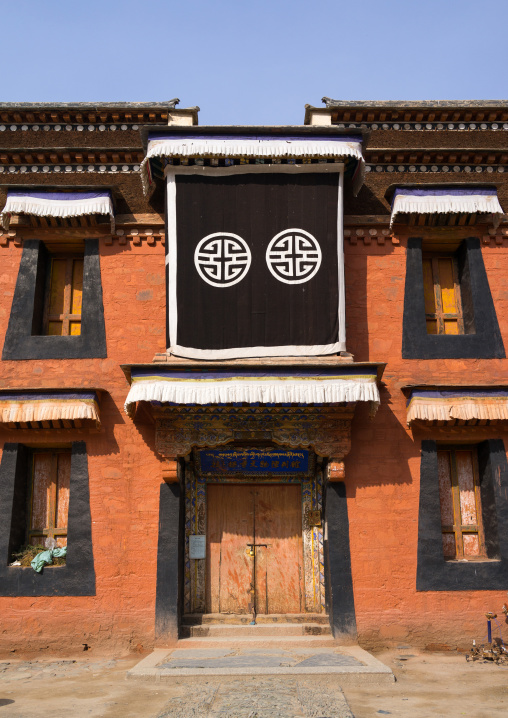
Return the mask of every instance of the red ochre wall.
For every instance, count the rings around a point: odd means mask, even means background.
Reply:
[[[359,641],[366,646],[406,643],[424,645],[467,646],[473,637],[482,641],[486,633],[485,611],[499,613],[505,639],[508,635],[501,608],[507,597],[505,591],[446,591],[416,592],[416,579],[421,440],[428,439],[457,443],[463,442],[476,443],[488,438],[501,438],[508,448],[508,432],[502,424],[486,427],[409,429],[406,424],[405,397],[400,387],[412,384],[506,384],[508,360],[402,360],[401,353],[406,261],[405,242],[402,238],[400,246],[389,244],[383,246],[345,245],[345,264],[348,350],[354,354],[356,361],[387,361],[381,392],[381,405],[374,419],[369,419],[366,407],[357,406],[352,431],[352,449],[345,462],[353,582]],[[508,350],[508,247],[504,246],[483,246],[482,253],[504,345]]]
[[[0,388],[89,386],[103,388],[100,431],[0,431],[0,442],[52,444],[86,441],[89,467],[93,549],[96,575],[96,596],[85,597],[0,598],[0,652],[46,649],[53,653],[80,650],[86,642],[93,650],[125,650],[154,645],[154,631],[159,489],[162,480],[161,461],[154,451],[154,428],[135,424],[122,411],[129,386],[119,365],[152,361],[156,352],[165,350],[164,246],[105,245],[101,239],[100,248],[108,359],[0,362]],[[507,438],[501,425],[479,429],[431,429],[412,432],[405,424],[405,399],[400,387],[414,383],[506,383],[507,360],[464,360],[408,361],[401,358],[402,324],[406,252],[403,240],[400,245],[345,245],[348,348],[358,361],[387,361],[379,411],[372,421],[365,406],[358,405],[353,423],[352,450],[345,462],[355,605],[360,644],[370,646],[402,643],[464,645],[472,638],[482,639],[485,632],[484,611],[499,612],[506,595],[501,591],[416,592],[416,570],[421,438],[456,441]],[[482,251],[504,343],[508,348],[508,251],[504,246],[487,246]],[[22,250],[11,242],[9,247],[0,247],[0,343],[5,335]]]
[[[0,651],[49,648],[51,652],[81,650],[86,642],[92,649],[107,646],[112,651],[153,645],[159,504],[159,487],[162,480],[161,462],[154,450],[154,428],[136,425],[124,414],[123,407],[129,386],[120,367],[122,363],[151,362],[156,352],[165,350],[165,290],[163,246],[106,245],[100,240],[100,258],[108,355],[108,359],[0,362],[0,387],[96,387],[104,389],[101,402],[101,431],[96,433],[84,430],[16,431],[0,430],[0,442],[52,444],[86,441],[88,459],[93,550],[96,578],[96,597],[0,597]],[[11,244],[9,248],[0,248],[0,340],[3,345],[22,249]]]

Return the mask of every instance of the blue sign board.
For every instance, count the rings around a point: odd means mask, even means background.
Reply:
[[[309,451],[300,449],[291,450],[263,449],[250,449],[240,450],[223,448],[225,449],[207,449],[198,451],[201,474],[216,475],[241,474],[252,475],[277,475],[308,474],[311,468],[309,460]]]

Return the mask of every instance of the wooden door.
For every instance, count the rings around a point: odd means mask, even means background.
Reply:
[[[302,610],[303,594],[301,487],[297,485],[245,485],[209,484],[207,490],[207,578],[206,583],[207,611],[214,613],[250,613],[253,609],[252,585],[255,585],[256,613],[297,613]],[[255,544],[255,558],[249,550],[249,544]]]

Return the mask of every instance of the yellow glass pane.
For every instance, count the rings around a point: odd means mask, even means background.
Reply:
[[[423,259],[423,275],[424,289],[425,311],[426,314],[434,314],[436,311],[434,289],[434,283],[432,271],[432,263],[430,259]],[[430,333],[437,333],[435,332],[427,332]]]
[[[69,322],[69,331],[70,335],[80,335],[81,333],[81,322],[75,321],[71,321],[73,322]]]
[[[50,295],[49,300],[49,314],[62,314],[64,310],[64,296],[65,288],[66,266],[66,259],[53,259],[51,265]]]
[[[57,321],[55,322],[49,322],[48,325],[48,335],[62,335],[63,327],[63,322]]]
[[[66,547],[67,545],[67,537],[62,536],[58,536],[57,538],[56,536],[56,543],[57,547]]]
[[[458,328],[458,320],[453,319],[455,320],[445,320],[444,322],[444,326],[445,334],[453,335],[457,335],[459,333]]]
[[[82,296],[83,274],[83,260],[77,260],[73,261],[72,287],[71,304],[71,308],[70,313],[74,315],[81,315],[82,307]]]
[[[430,334],[437,334],[438,332],[438,328],[437,321],[435,320],[427,320],[427,333]]]
[[[452,258],[443,258],[438,260],[440,285],[441,289],[442,307],[443,314],[453,314],[457,313],[457,306],[453,273],[453,262]]]

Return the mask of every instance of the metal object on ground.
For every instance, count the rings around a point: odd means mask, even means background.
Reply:
[[[476,641],[474,639],[470,653],[466,654],[466,661],[475,661],[479,660],[488,661],[498,664],[508,664],[508,650],[505,646],[501,636],[492,640],[492,620],[497,619],[497,614],[493,612],[487,612],[485,615],[487,619],[487,644],[476,645]],[[508,608],[505,603],[502,610],[504,614],[508,616]],[[499,621],[496,622],[500,628]]]

